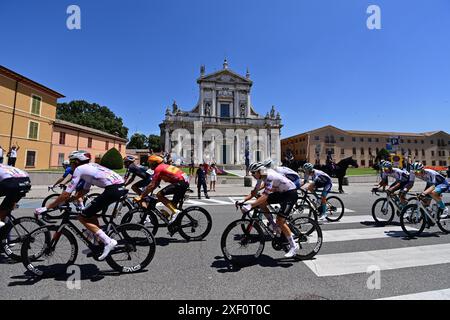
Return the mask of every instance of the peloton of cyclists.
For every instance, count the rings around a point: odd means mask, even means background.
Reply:
[[[14,167],[0,164],[0,197],[4,196],[5,197],[0,206],[0,228],[6,225],[4,221],[14,208],[16,204],[31,188],[31,184],[28,173],[24,171]]]
[[[259,182],[264,184],[264,190],[261,196],[255,200],[252,204],[244,204],[241,209],[243,213],[245,213],[257,207],[261,208],[271,224],[273,229],[278,228],[288,240],[290,245],[290,250],[284,256],[288,258],[295,256],[298,253],[299,247],[295,241],[286,221],[298,199],[297,188],[293,182],[273,169],[266,168],[265,164],[261,162],[256,162],[249,165],[249,170],[253,177]],[[269,211],[267,207],[270,204],[280,204],[280,209],[277,213],[277,218],[275,227],[271,214],[266,215]],[[253,190],[251,194],[246,197],[243,202],[244,203],[256,195],[255,190],[259,191],[259,186]]]
[[[82,151],[70,154],[69,158],[73,171],[72,179],[67,188],[53,203],[49,204],[45,207],[37,208],[35,212],[38,215],[44,213],[49,209],[55,208],[62,204],[71,200],[71,195],[76,189],[80,181],[84,181],[82,190],[76,193],[75,198],[79,199],[89,192],[91,184],[104,189],[103,193],[97,197],[87,206],[82,210],[78,217],[79,221],[101,241],[104,245],[103,254],[97,259],[103,260],[107,257],[111,250],[117,245],[117,241],[106,235],[104,231],[100,228],[98,219],[95,215],[113,203],[119,201],[122,196],[126,195],[128,191],[124,186],[124,181],[122,177],[113,171],[95,163],[90,163],[92,154]]]
[[[171,184],[161,190],[156,194],[158,201],[163,203],[171,212],[171,216],[169,220],[169,224],[173,223],[180,212],[177,208],[179,201],[183,199],[189,187],[189,178],[182,170],[172,165],[164,163],[164,159],[157,155],[152,155],[148,157],[149,166],[154,172],[151,183],[146,188],[141,195],[134,198],[135,202],[141,202],[146,196],[154,191],[160,184],[161,180]],[[172,202],[165,196],[173,194]]]
[[[329,175],[324,172],[320,170],[314,169],[314,165],[310,163],[306,163],[303,165],[303,169],[305,172],[304,180],[305,184],[302,189],[312,192],[317,189],[322,188],[321,199],[321,205],[319,209],[321,216],[317,219],[322,221],[326,219],[327,215],[326,208],[326,199],[328,194],[332,188],[332,180]],[[307,182],[310,178],[311,182]]]
[[[431,195],[431,196],[436,202],[438,206],[442,211],[440,218],[444,219],[448,218],[449,211],[443,202],[442,193],[450,191],[450,185],[444,176],[437,172],[431,169],[426,169],[423,164],[419,162],[412,163],[412,168],[418,178],[426,182],[426,186],[424,191],[422,193],[423,196]]]

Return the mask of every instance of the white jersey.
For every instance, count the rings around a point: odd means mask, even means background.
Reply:
[[[388,177],[391,177],[395,179],[395,181],[401,182],[405,182],[409,181],[409,177],[410,173],[405,170],[404,170],[397,168],[392,168],[392,172],[388,173],[386,172],[382,172],[381,176],[382,180],[387,181]]]
[[[11,149],[10,154],[10,158],[17,158],[17,153],[16,149]]]
[[[3,156],[3,150],[4,149],[0,148],[0,158],[4,157]]]
[[[29,177],[28,173],[24,171],[14,167],[1,164],[0,165],[0,182],[7,179],[12,178],[20,178]]]
[[[444,176],[437,172],[431,169],[424,169],[424,175],[420,176],[418,175],[417,177],[426,182],[427,184],[432,185],[437,185],[445,183],[446,180]]]
[[[75,190],[80,180],[84,180],[84,189],[89,190],[92,185],[103,188],[113,185],[124,184],[124,180],[120,175],[113,171],[98,164],[94,163],[90,163],[79,166],[75,169],[70,182],[65,192],[71,193]]]
[[[285,192],[297,189],[296,185],[290,180],[283,175],[279,173],[272,169],[267,169],[267,175],[265,179],[263,181],[265,186],[264,193],[266,194],[270,194],[276,192]]]
[[[287,167],[284,167],[280,166],[273,169],[277,172],[283,175],[287,178],[292,181],[296,181],[296,180],[300,179],[300,175],[298,173],[291,169]]]
[[[309,177],[315,183],[321,183],[325,184],[332,183],[332,180],[330,176],[324,172],[320,170],[314,169],[313,173],[308,175],[305,172],[305,183]]]

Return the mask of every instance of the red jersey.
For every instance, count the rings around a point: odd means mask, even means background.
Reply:
[[[152,181],[155,185],[159,184],[161,180],[171,183],[176,183],[182,181],[188,181],[188,179],[185,173],[180,169],[174,166],[162,163],[158,165],[154,171]]]

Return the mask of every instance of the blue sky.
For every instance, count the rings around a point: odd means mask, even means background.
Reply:
[[[450,131],[450,0],[413,1],[409,0],[280,0],[132,0],[126,1],[86,0],[30,1],[0,1],[0,64],[67,95],[60,102],[82,99],[108,106],[123,119],[130,132],[159,133],[158,125],[163,119],[165,108],[175,100],[181,108],[190,110],[198,100],[198,86],[196,82],[201,64],[205,64],[207,73],[219,70],[226,56],[232,70],[244,74],[248,66],[253,81],[252,98],[256,111],[264,115],[273,104],[280,111],[283,121],[282,138],[329,124],[348,130],[375,130],[409,132],[440,130]],[[81,7],[81,30],[67,30],[66,25],[66,9],[71,3]],[[367,7],[376,3],[381,9],[382,30],[370,30],[366,27]]]

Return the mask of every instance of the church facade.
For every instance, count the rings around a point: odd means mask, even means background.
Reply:
[[[165,152],[171,153],[173,159],[182,163],[190,163],[192,159],[195,164],[206,162],[213,163],[227,167],[241,166],[247,162],[264,160],[270,158],[279,164],[281,159],[280,130],[282,126],[280,115],[273,106],[265,116],[258,115],[251,101],[251,89],[253,84],[247,69],[247,74],[243,76],[229,69],[227,60],[224,60],[223,69],[210,74],[205,74],[205,67],[201,65],[200,76],[197,80],[199,87],[199,98],[197,104],[189,111],[184,111],[174,102],[171,108],[167,107],[164,121],[160,124],[161,140]]]

